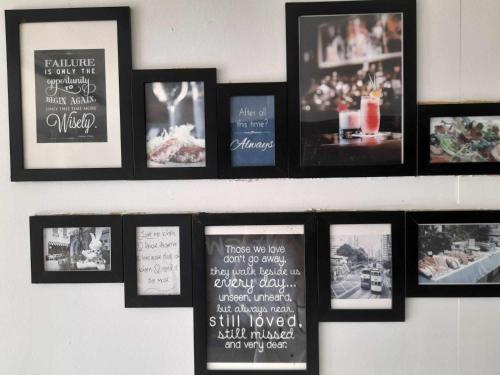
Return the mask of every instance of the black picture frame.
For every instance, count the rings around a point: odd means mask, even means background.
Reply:
[[[123,282],[122,232],[122,219],[120,215],[53,215],[49,216],[30,216],[31,268],[32,284],[43,283],[114,283]],[[111,228],[111,271],[45,271],[44,266],[44,254],[43,250],[44,242],[44,238],[43,229],[48,228],[81,227],[97,227],[101,226]]]
[[[454,103],[428,104],[422,103],[418,105],[418,175],[489,175],[500,174],[500,162],[476,162],[454,163],[430,163],[430,120],[434,117],[487,116],[500,116],[500,103],[495,103]]]
[[[457,284],[425,285],[419,284],[418,277],[418,224],[455,224],[496,223],[500,223],[500,211],[422,211],[418,212],[406,212],[406,245],[407,259],[406,263],[407,285],[407,297],[500,297],[500,283],[490,284]]]
[[[218,109],[217,113],[218,133],[218,165],[220,178],[271,178],[288,177],[287,137],[286,106],[286,83],[280,82],[273,82],[269,83],[242,83],[218,84]],[[230,116],[230,99],[235,96],[274,96],[275,130],[275,166],[232,166],[230,145],[231,141]]]
[[[5,10],[9,107],[10,151],[11,163],[11,181],[52,181],[75,180],[114,180],[131,178],[133,173],[132,156],[131,92],[130,78],[131,70],[131,50],[130,7],[99,7],[95,8],[40,9],[20,10]],[[100,20],[111,20],[116,21],[118,38],[117,43],[119,72],[121,147],[121,168],[72,168],[50,169],[25,169],[24,163],[23,127],[20,57],[20,35],[19,30],[21,23],[39,22],[88,21],[97,21]]]
[[[313,213],[251,213],[249,214],[201,214],[193,216],[193,286],[195,374],[200,375],[224,375],[228,373],[246,375],[256,374],[261,375],[271,375],[275,374],[286,375],[317,375],[319,371],[318,342],[317,298],[316,261],[316,219]],[[207,304],[205,226],[233,226],[235,225],[303,225],[305,238],[306,302],[307,319],[307,370],[207,370]]]
[[[319,307],[320,321],[325,322],[401,322],[405,321],[405,250],[404,233],[405,227],[404,223],[405,217],[404,212],[393,211],[339,212],[318,213],[318,275]],[[392,276],[393,280],[392,291],[392,305],[390,309],[331,309],[331,293],[330,286],[331,282],[330,257],[331,246],[330,241],[330,225],[336,225],[348,224],[391,224],[392,260]]]
[[[286,38],[287,62],[289,142],[290,176],[294,178],[321,177],[364,177],[387,176],[415,176],[417,167],[416,162],[416,118],[417,114],[416,99],[416,0],[393,1],[389,0],[379,0],[377,1],[345,1],[302,3],[286,3]],[[404,53],[403,66],[404,77],[403,88],[404,95],[403,104],[404,119],[403,124],[403,163],[391,165],[369,165],[303,166],[301,159],[300,97],[299,92],[300,77],[299,72],[299,18],[303,16],[320,16],[346,14],[388,13],[389,12],[403,13],[404,21],[404,32],[403,49]]]
[[[133,94],[134,159],[134,171],[136,179],[164,180],[173,179],[209,179],[217,177],[217,142],[216,119],[216,68],[197,68],[195,69],[168,69],[146,70],[134,70],[132,86]],[[206,161],[206,167],[147,168],[147,160],[146,141],[145,84],[153,82],[177,82],[180,81],[204,81],[205,127]]]
[[[187,214],[157,214],[155,215],[127,215],[123,216],[124,239],[124,271],[125,307],[192,307],[191,242],[191,215]],[[164,226],[172,226],[179,227],[179,246],[180,281],[181,289],[179,295],[138,295],[137,288],[137,227],[148,227],[149,226],[159,227]]]

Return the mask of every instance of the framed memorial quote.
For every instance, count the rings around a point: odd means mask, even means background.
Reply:
[[[130,12],[128,7],[111,8],[92,8],[17,10],[5,10],[6,26],[10,137],[11,165],[11,179],[15,181],[36,180],[78,180],[123,179],[131,177],[132,171],[130,77],[131,67]]]
[[[192,307],[191,245],[191,215],[185,214],[175,214],[173,215],[127,215],[123,217],[124,233],[125,297],[125,307]]]
[[[407,294],[411,297],[496,297],[500,296],[500,211],[440,211],[438,212],[407,212],[406,217],[407,279]]]
[[[379,1],[342,1],[311,3],[286,3],[288,100],[290,177],[340,177],[416,175],[416,165],[416,0],[393,1],[383,0]]]
[[[216,92],[216,69],[172,69],[170,70],[137,70],[133,72],[134,112],[134,163],[135,177],[139,179],[180,179],[217,178]]]
[[[120,215],[61,215],[59,216],[34,216],[30,217],[32,283],[100,283],[123,282],[122,239],[122,220]]]
[[[320,321],[405,321],[404,236],[404,212],[334,212],[334,213],[318,213],[318,256]]]
[[[422,175],[433,175],[442,174],[455,175],[500,174],[500,103],[449,103],[447,104],[425,104],[419,105],[419,135],[418,140],[419,148],[418,173]]]
[[[220,374],[230,372],[234,374],[318,374],[318,328],[316,312],[317,295],[316,286],[316,256],[315,219],[313,214],[285,213],[281,214],[200,214],[193,219],[194,279],[195,374]]]
[[[288,165],[286,135],[286,83],[243,83],[241,84],[218,84],[218,110],[217,114],[218,130],[218,153],[219,177],[226,178],[251,178],[288,177]]]

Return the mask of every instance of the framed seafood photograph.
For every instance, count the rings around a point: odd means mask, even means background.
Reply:
[[[318,213],[318,268],[320,321],[405,321],[404,226],[404,212],[381,212],[344,212]]]
[[[419,104],[418,165],[418,174],[423,175],[457,175],[500,174],[500,103],[450,103],[446,104]]]
[[[99,180],[132,178],[132,136],[130,79],[131,63],[130,10],[127,6],[111,8],[91,8],[12,10],[5,10],[9,106],[11,177],[12,181],[63,180]]]
[[[216,120],[216,69],[174,69],[172,70],[135,70],[133,74],[134,116],[134,167],[136,179],[182,179],[217,178],[217,143]]]
[[[59,216],[30,216],[31,255],[32,283],[106,283],[123,282],[122,237],[122,218],[118,215],[63,215]]]
[[[260,214],[197,214],[193,220],[193,256],[194,295],[195,375],[244,374],[317,375],[319,371],[318,356],[318,326],[317,313],[315,216],[309,213],[264,213]]]
[[[441,211],[439,212],[408,212],[406,219],[407,277],[407,296],[412,297],[500,297],[500,211]]]
[[[218,84],[218,109],[217,113],[219,178],[259,178],[288,177],[288,165],[286,133],[287,129],[286,114],[286,83],[254,83]]]
[[[295,177],[347,177],[416,175],[416,0],[393,1],[382,0],[378,1],[342,1],[311,3],[286,3],[287,63],[290,176]]]
[[[156,215],[127,215],[123,216],[124,244],[124,251],[125,307],[192,307],[191,241],[191,215],[187,214]]]

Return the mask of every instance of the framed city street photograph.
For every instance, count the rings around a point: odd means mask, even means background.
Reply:
[[[419,115],[418,156],[418,175],[463,175],[500,174],[500,103],[448,103],[446,104],[419,104],[418,109]]]
[[[335,212],[318,214],[318,266],[320,321],[405,321],[404,236],[404,212],[379,212]]]
[[[90,8],[5,10],[8,83],[11,167],[11,177],[12,181],[128,179],[132,176],[132,144],[130,76],[131,68],[130,11],[128,7]]]
[[[219,177],[226,178],[259,178],[288,177],[288,165],[286,133],[287,129],[286,114],[286,83],[256,83],[218,84],[218,109],[217,116]]]
[[[256,213],[250,214],[201,214],[194,217],[193,224],[194,303],[195,375],[246,374],[318,375],[318,341],[315,219],[313,214],[303,213]]]
[[[62,215],[58,216],[30,216],[31,257],[32,283],[106,283],[123,282],[122,239],[122,220],[120,215]]]
[[[216,69],[170,69],[168,70],[133,70],[134,114],[134,163],[135,177],[139,179],[184,179],[217,178],[216,84]]]
[[[159,214],[157,215],[123,215],[124,245],[124,253],[125,307],[192,307],[191,241],[191,214]]]
[[[290,177],[344,177],[416,175],[416,4],[415,0],[382,1],[342,1],[311,3],[286,3],[287,62]]]
[[[500,211],[440,211],[438,212],[408,212],[406,216],[407,279],[407,296],[412,297],[500,297]]]

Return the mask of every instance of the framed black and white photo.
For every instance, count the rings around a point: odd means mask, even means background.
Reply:
[[[120,215],[61,215],[57,216],[30,216],[31,257],[32,283],[106,283],[123,282],[122,237],[122,220]]]
[[[291,177],[339,177],[416,175],[416,0],[393,1],[382,0],[378,1],[343,1],[312,3],[286,3],[289,142],[290,171]]]
[[[420,104],[418,112],[419,132],[418,141],[419,147],[418,174],[423,175],[457,175],[500,174],[500,103],[448,103],[446,104]]]
[[[219,176],[223,178],[249,178],[288,177],[288,164],[286,134],[287,129],[286,116],[286,83],[242,83],[240,84],[218,84],[218,110],[217,114],[218,130],[218,154]]]
[[[11,10],[5,10],[6,30],[11,161],[11,177],[12,181],[125,179],[132,177],[132,137],[130,87],[131,59],[130,24],[130,11],[128,7],[94,8]]]
[[[407,280],[407,296],[412,297],[500,297],[500,211],[440,211],[438,212],[408,212],[406,218]]]
[[[191,245],[191,215],[187,214],[159,215],[127,215],[123,217],[124,235],[125,307],[192,307]]]
[[[318,331],[317,316],[315,219],[313,214],[297,213],[267,214],[200,214],[193,219],[194,301],[195,365],[195,375],[229,373],[233,374],[312,374],[318,375]]]
[[[405,321],[404,237],[404,212],[380,212],[335,212],[318,214],[318,260],[320,321]]]
[[[137,70],[133,71],[134,115],[134,155],[135,177],[139,179],[180,179],[217,178],[216,91],[216,69],[172,69],[170,70]]]

